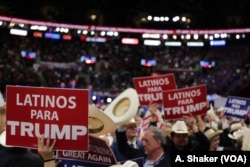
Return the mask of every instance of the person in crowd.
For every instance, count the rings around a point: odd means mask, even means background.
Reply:
[[[219,146],[220,140],[220,135],[222,132],[222,130],[219,130],[211,128],[207,128],[204,132],[204,133],[209,141],[210,142],[209,145],[209,149],[207,150],[212,151],[220,151],[220,150],[222,151]]]
[[[142,142],[143,141],[139,140],[137,131],[138,125],[138,124],[133,117],[126,125],[125,123],[126,135],[127,141],[130,147],[132,147],[138,149],[142,147]],[[126,158],[122,153],[121,154],[118,148],[117,142],[115,139],[111,145],[111,148],[113,152],[116,157],[117,161],[124,161],[128,160],[127,156]]]
[[[109,166],[111,167],[139,167],[139,165],[134,161],[128,160],[122,164],[117,164]]]
[[[229,134],[233,135],[233,133],[242,128],[245,127],[244,121],[232,121],[231,123],[230,121],[229,127],[221,130],[223,130],[223,133],[220,134],[220,146],[225,147],[223,148],[231,150],[231,148],[234,148],[232,141],[232,140],[229,136]]]
[[[50,136],[45,139],[44,135],[43,135],[39,137],[37,139],[38,149],[37,147],[38,151],[38,152],[42,158],[44,163],[44,167],[57,167],[60,162],[61,161],[56,161],[55,156],[55,149],[54,149],[56,142],[56,140],[53,140],[51,144]]]
[[[165,122],[165,126],[164,129],[167,139],[171,139],[171,135],[172,127],[173,126],[172,121],[167,120],[163,121]]]
[[[232,144],[232,147],[230,147],[231,149],[229,150],[235,151],[239,151],[241,150],[243,138],[244,136],[247,132],[248,130],[249,132],[249,128],[245,127],[243,127],[241,128],[236,131],[232,133],[229,133],[228,136],[231,140]]]
[[[250,127],[250,109],[247,114],[247,116],[244,122],[247,127]]]
[[[6,120],[6,105],[0,107],[0,166],[3,167],[34,167],[32,166],[39,167],[43,167],[43,161],[41,157],[36,153],[31,151],[31,150],[25,148],[17,147],[6,145],[6,132],[5,128]]]
[[[183,151],[190,151],[207,150],[208,148],[209,142],[201,129],[202,123],[199,123],[202,121],[195,121],[201,119],[201,117],[197,117],[200,119],[195,119],[194,116],[183,116],[183,120],[179,120],[175,122],[172,126],[171,132],[170,133],[170,137],[166,136],[168,140],[167,148],[170,152]],[[149,105],[149,109],[151,113],[156,113],[157,109],[157,104],[155,103],[150,103]],[[156,126],[157,126],[157,120],[158,122],[157,116],[155,120],[151,120],[150,124]]]
[[[116,131],[116,136],[119,150],[123,154],[130,159],[132,159],[136,158],[143,157],[145,158],[144,167],[150,166],[159,167],[167,167],[171,166],[170,155],[168,151],[163,149],[166,148],[166,137],[164,132],[157,127],[151,125],[144,131],[143,140],[142,138],[143,147],[138,149],[133,148],[128,146],[130,145],[127,142],[126,133],[125,129],[120,127]]]
[[[193,122],[192,124],[190,123],[188,123],[190,127],[190,132],[188,129],[187,123],[183,120],[178,120],[173,124],[171,132],[171,137],[169,141],[168,139],[168,150],[169,148],[170,152],[187,151],[203,151],[208,149],[209,142],[203,132],[199,130],[198,126]]]
[[[242,139],[240,144],[239,145],[241,151],[250,151],[250,141],[249,143],[250,139],[250,129],[248,128],[245,133]]]
[[[224,115],[224,109],[226,108],[222,107],[218,107],[220,108],[215,109],[215,113],[218,119],[218,129],[224,129],[228,128],[230,123],[230,119],[226,118],[228,117]]]
[[[160,127],[163,123],[164,125],[162,117],[159,110],[158,111],[159,105],[159,104],[152,101],[151,101],[148,106],[148,109],[150,113],[150,117],[151,115],[149,126],[151,125],[156,126],[158,126],[160,129]]]

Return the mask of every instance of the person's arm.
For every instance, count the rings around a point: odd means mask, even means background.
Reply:
[[[199,151],[197,150],[206,151],[209,149],[210,142],[209,141],[203,132],[200,128],[206,128],[201,126],[204,126],[200,124],[198,124],[197,125],[196,120],[194,116],[190,115],[188,116],[184,116],[184,120],[192,134],[193,134],[195,138],[198,142],[193,149]],[[202,120],[198,120],[200,121]],[[200,123],[202,122],[198,122]]]
[[[54,149],[56,143],[56,139],[55,141],[54,139],[52,143],[50,143],[50,138],[49,136],[46,140],[43,135],[40,137],[38,137],[38,152],[43,159],[44,163],[44,167],[57,167],[59,163],[59,161],[56,161],[54,153],[55,150]]]
[[[58,162],[52,161],[48,161],[50,162],[44,162],[44,167],[57,167],[58,166]]]
[[[136,158],[144,156],[144,152],[142,148],[138,149],[137,149],[130,147],[129,146],[127,142],[126,134],[125,129],[118,128],[115,132],[117,142],[119,151],[126,157],[129,158]]]
[[[209,149],[210,143],[206,136],[205,135],[202,131],[198,130],[195,134],[194,132],[194,135],[198,141],[198,146],[197,144],[196,148],[193,149],[196,151],[200,151],[198,150],[203,151],[207,151]]]
[[[159,105],[158,103],[150,102],[148,108],[151,114],[151,121],[149,122],[156,122],[156,124],[159,120],[159,116],[158,118],[157,110]]]
[[[159,104],[151,101],[148,106],[148,109],[151,114],[151,117],[150,122],[148,127],[151,126],[157,126],[155,127],[159,126],[157,124],[163,120],[160,118],[158,114],[158,110]]]
[[[197,115],[196,117],[197,121],[197,125],[200,131],[204,132],[204,131],[206,127],[205,123],[201,116],[202,115]]]

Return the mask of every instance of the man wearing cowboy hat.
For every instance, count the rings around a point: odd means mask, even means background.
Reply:
[[[227,135],[231,134],[232,135],[233,133],[244,126],[245,126],[243,122],[244,121],[234,121],[230,120],[229,122],[229,126],[226,128],[221,128],[223,129],[218,128],[218,125],[217,128],[223,131],[220,135],[220,141],[219,145],[224,148],[225,148],[225,150],[229,151],[233,151],[232,139]]]
[[[43,167],[43,163],[42,159],[38,154],[34,153],[27,149],[23,148],[8,146],[6,144],[6,133],[5,129],[6,117],[6,109],[5,104],[2,106],[0,106],[0,166],[3,167],[29,167],[33,166],[38,167]]]
[[[197,126],[194,122],[190,123],[188,123],[189,125],[188,127],[187,124],[184,120],[177,120],[173,125],[171,131],[171,136],[169,140],[168,141],[167,149],[171,152],[188,151],[197,151],[201,150],[206,151],[208,148],[209,142],[203,132],[199,130]],[[190,130],[188,128],[189,126]]]
[[[219,144],[220,140],[220,135],[222,132],[222,130],[220,130],[212,128],[206,128],[206,131],[205,129],[204,133],[208,139],[210,143],[209,146],[209,150],[207,151],[216,151],[220,150]]]
[[[141,140],[139,140],[137,133],[138,124],[133,117],[126,125],[125,123],[126,135],[127,141],[130,147],[132,147],[136,149],[142,148],[142,144]],[[111,145],[111,148],[113,152],[116,157],[117,161],[119,161],[119,162],[128,160],[128,158],[121,153],[120,152],[118,148],[118,145],[116,140],[115,139]]]
[[[229,139],[230,138],[232,142],[232,146],[230,150],[228,151],[237,151],[241,150],[243,138],[245,134],[249,131],[249,128],[245,127],[243,127],[239,129],[238,130],[233,132],[232,135],[230,132],[228,135]],[[228,150],[228,148],[227,148],[223,150]]]

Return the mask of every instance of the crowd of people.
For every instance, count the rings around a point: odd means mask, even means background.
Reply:
[[[250,80],[249,73],[249,48],[246,42],[220,47],[215,47],[207,46],[199,48],[184,47],[148,46],[140,45],[136,46],[124,45],[118,44],[111,40],[105,43],[84,42],[79,40],[66,41],[28,37],[22,37],[10,35],[8,29],[1,29],[1,40],[0,79],[1,91],[4,95],[6,85],[25,85],[55,87],[86,88],[91,87],[96,95],[100,96],[99,100],[109,96],[114,97],[123,90],[128,87],[133,87],[133,77],[148,76],[154,74],[159,74],[174,73],[178,88],[182,88],[194,85],[206,84],[208,89],[208,94],[218,94],[224,96],[232,95],[239,96],[247,96],[243,91],[249,87]],[[143,58],[151,58],[156,60],[156,66],[150,68],[141,66],[140,61]],[[80,61],[82,55],[93,56],[96,58],[96,62],[90,66]],[[21,57],[21,51],[31,51],[36,53],[36,58],[32,60]],[[200,65],[200,60],[215,61],[215,66],[211,68],[202,68]],[[102,103],[100,100],[96,103]]]
[[[174,166],[171,157],[177,153],[185,152],[214,151],[250,151],[250,113],[249,111],[245,120],[225,116],[223,108],[213,108],[212,104],[208,105],[207,111],[205,115],[198,115],[194,116],[190,115],[183,115],[183,118],[171,120],[165,120],[160,110],[158,103],[151,102],[148,106],[148,114],[150,121],[147,127],[143,129],[144,116],[139,115],[139,109],[136,113],[130,120],[120,125],[114,130],[100,136],[100,139],[108,139],[109,140],[105,140],[112,151],[118,163],[130,162],[132,160],[143,157],[144,161],[143,166],[146,167],[150,166],[159,167]],[[42,133],[41,136],[37,136],[37,149],[30,149],[14,146],[6,145],[6,103],[2,102],[0,110],[0,162],[1,166],[30,166],[36,164],[36,166],[51,167],[56,167],[61,163],[60,160],[56,159],[56,148],[55,150],[56,140],[51,140],[49,136],[45,137]],[[139,166],[136,162],[132,161],[135,165]],[[109,123],[103,126],[110,126]]]
[[[0,29],[0,33],[1,37],[0,42],[1,46],[0,51],[0,79],[1,91],[4,96],[6,85],[42,86],[49,87],[74,88],[81,88],[85,89],[91,87],[94,93],[102,92],[98,96],[110,96],[115,97],[126,88],[133,87],[133,77],[148,76],[156,73],[160,74],[167,73],[175,73],[175,77],[178,88],[182,88],[195,85],[206,84],[208,89],[208,94],[235,95],[241,96],[240,92],[249,86],[250,81],[249,60],[250,51],[248,44],[237,44],[221,47],[187,48],[188,47],[174,48],[162,46],[155,47],[122,45],[110,42],[104,43],[89,43],[76,40],[70,41],[66,41],[15,36],[9,35],[8,30],[4,29]],[[118,161],[124,161],[140,157],[145,157],[145,166],[153,166],[157,167],[166,166],[171,166],[169,157],[173,152],[184,151],[249,151],[249,127],[250,113],[246,120],[234,120],[223,115],[223,111],[218,108],[213,109],[208,106],[208,110],[212,111],[214,115],[208,114],[203,117],[198,117],[189,116],[182,119],[168,122],[163,120],[164,130],[157,127],[157,121],[162,121],[162,119],[153,119],[149,126],[143,133],[138,135],[138,130],[141,124],[137,122],[129,122],[112,133],[113,143],[108,143],[113,151]],[[57,166],[60,162],[55,160],[54,149],[55,142],[51,143],[41,135],[38,139],[38,145],[37,154],[28,149],[4,146],[4,142],[0,144],[0,164],[9,163],[19,166],[23,163],[26,166],[37,164],[36,166],[53,167]],[[157,66],[149,68],[141,66],[140,61],[141,58],[152,58],[156,60]],[[2,138],[5,130],[5,109],[1,107],[0,118],[0,123],[1,127],[0,132]],[[96,57],[96,62],[92,65],[86,64],[79,59],[84,55],[90,55]],[[31,59],[23,58],[20,54],[23,50],[36,52],[36,59]],[[215,61],[215,66],[211,68],[203,68],[199,65],[201,60]],[[152,113],[153,118],[158,117],[155,115],[156,107],[148,106],[148,111]],[[137,113],[136,118],[143,120],[143,114]]]

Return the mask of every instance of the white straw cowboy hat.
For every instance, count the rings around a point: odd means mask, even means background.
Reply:
[[[4,132],[1,132],[0,137],[0,143],[2,146],[6,146],[6,131],[2,131]]]
[[[230,133],[231,133],[238,130],[239,129],[243,127],[242,123],[237,121],[230,124]]]
[[[1,107],[5,105],[5,101],[1,92],[0,93],[0,105]]]
[[[224,112],[225,108],[226,107],[220,107],[214,111],[218,112]]]
[[[135,127],[139,126],[138,122],[136,122],[134,118],[132,118],[127,122],[126,121],[125,126],[137,126]]]
[[[208,139],[210,142],[215,136],[219,135],[224,131],[220,130],[217,130],[212,128],[208,128],[207,131],[206,129],[204,133],[205,135]]]
[[[125,163],[121,164],[116,164],[109,167],[139,167],[139,166],[135,161],[127,160]]]
[[[250,130],[248,127],[243,137],[242,142],[242,146],[241,150],[244,151],[250,151],[250,141],[249,143],[250,139]]]
[[[237,130],[232,133],[230,133],[229,132],[228,137],[234,140],[238,140],[239,139],[243,136],[244,136],[244,135],[247,131],[248,128],[244,127],[241,128]]]
[[[210,106],[209,111],[208,109],[206,115],[209,116],[212,121],[218,122],[219,120],[218,116],[216,115],[216,111],[213,106],[211,103]]]
[[[0,137],[0,145],[4,146],[5,147],[12,147],[14,146],[6,145],[6,130],[5,130],[1,132]]]
[[[114,122],[117,126],[123,125],[133,118],[137,113],[139,106],[139,98],[137,93],[135,89],[131,88],[128,88],[124,91],[118,96],[104,109],[104,113],[108,115]]]
[[[4,146],[5,147],[12,147],[14,146],[6,145],[6,130],[4,130],[0,135],[0,145]]]
[[[114,132],[116,130],[116,126],[112,119],[102,111],[100,110],[95,106],[89,104],[89,111],[88,122],[89,134],[94,136],[98,137],[102,135],[104,135],[110,132]]]
[[[185,122],[181,120],[179,120],[175,122],[172,127],[171,132],[173,132],[179,134],[184,134],[189,133],[187,126]]]
[[[3,130],[0,134],[0,144],[3,146],[8,147],[12,147],[7,145],[6,144],[6,130]],[[6,114],[6,104],[4,104],[0,106],[0,118],[2,119],[2,116]],[[4,121],[4,120],[0,120],[0,121]],[[3,125],[2,123],[1,125]]]

